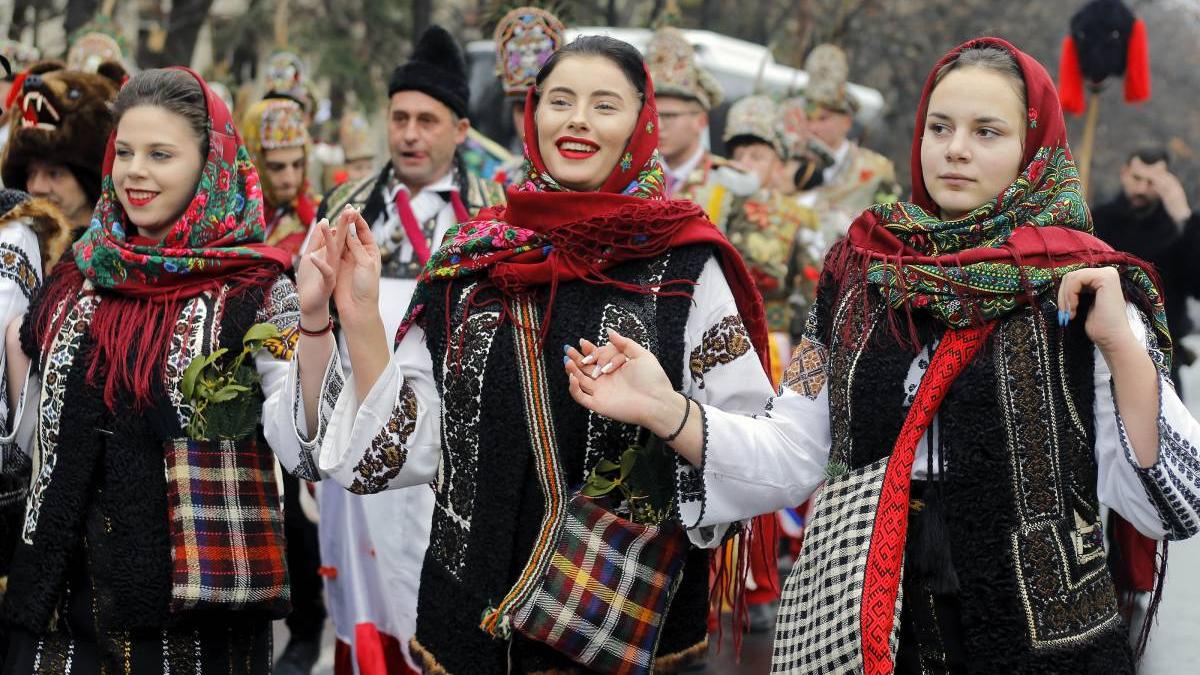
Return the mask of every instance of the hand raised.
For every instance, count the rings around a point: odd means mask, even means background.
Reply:
[[[1161,169],[1152,174],[1151,181],[1155,191],[1159,196],[1165,209],[1170,217],[1178,223],[1182,223],[1190,216],[1191,212],[1186,193],[1178,177],[1165,168]]]
[[[378,314],[381,265],[380,251],[373,237],[370,227],[355,209],[344,213],[347,233],[341,254],[340,265],[334,297],[342,323],[353,324],[362,319],[370,318]]]
[[[1069,272],[1061,281],[1058,293],[1058,304],[1061,322],[1064,311],[1071,320],[1077,316],[1080,298],[1083,293],[1090,293],[1095,297],[1085,322],[1085,331],[1088,336],[1104,354],[1134,346],[1141,349],[1130,327],[1126,313],[1126,302],[1121,285],[1120,273],[1113,267],[1086,268]]]
[[[302,316],[318,316],[328,313],[330,299],[336,285],[341,256],[341,249],[344,245],[345,228],[336,233],[329,227],[328,219],[322,219],[315,225],[315,229],[297,265],[297,290],[299,295]]]

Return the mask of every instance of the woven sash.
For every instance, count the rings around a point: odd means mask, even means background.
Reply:
[[[521,606],[536,589],[554,553],[567,499],[567,490],[558,458],[557,438],[553,422],[549,391],[539,336],[540,316],[532,300],[524,298],[512,302],[514,340],[526,421],[534,456],[535,469],[544,494],[545,509],[532,552],[516,583],[499,605],[485,612],[480,627],[494,636],[507,638],[510,630],[511,613]]]
[[[907,530],[912,469],[917,445],[926,432],[953,382],[981,348],[994,327],[994,321],[984,325],[946,331],[921,382],[892,451],[884,477],[868,552],[862,599],[861,636],[865,675],[890,675],[895,669],[889,641],[893,630]]]

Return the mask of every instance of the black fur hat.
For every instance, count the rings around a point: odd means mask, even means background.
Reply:
[[[389,81],[388,97],[400,91],[416,90],[438,99],[460,117],[468,117],[469,89],[465,59],[460,48],[452,36],[440,26],[432,25],[422,35],[409,61],[397,67],[393,72]]]

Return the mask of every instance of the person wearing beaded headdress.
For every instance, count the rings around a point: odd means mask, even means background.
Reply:
[[[117,39],[107,33],[96,31],[81,34],[73,43],[67,55],[67,69],[88,72],[96,72],[101,64],[111,61],[124,63],[124,53]]]
[[[898,198],[900,190],[895,178],[895,167],[889,159],[860,145],[849,137],[860,104],[847,87],[849,69],[846,54],[834,44],[823,44],[815,47],[806,60],[805,69],[809,77],[806,93],[809,110],[808,127],[812,135],[812,144],[833,161],[823,170],[822,185],[805,201],[821,214],[822,228],[830,242],[844,236],[851,220],[871,204],[893,202]]]
[[[657,30],[647,46],[646,59],[653,80],[659,108],[660,130],[660,148],[665,165],[668,194],[676,198],[693,201],[704,209],[713,223],[724,230],[734,196],[751,194],[758,186],[751,176],[730,167],[723,159],[711,153],[704,142],[709,122],[709,111],[722,103],[723,92],[718,82],[696,63],[695,51],[678,28],[666,26]]]
[[[242,129],[248,149],[262,179],[266,228],[265,243],[284,249],[293,256],[298,256],[310,225],[314,220],[319,199],[312,194],[307,176],[307,163],[311,142],[304,120],[303,111],[298,103],[285,99],[264,99],[250,108],[243,120]]]
[[[322,175],[322,168],[312,148],[308,127],[312,120],[314,98],[308,85],[306,66],[299,56],[289,51],[276,51],[269,58],[263,73],[264,99],[249,109],[243,120],[246,143],[262,179],[267,243],[284,249],[295,259],[300,253],[319,206],[319,199],[311,193],[311,179]],[[288,552],[293,608],[287,619],[290,639],[275,665],[277,675],[308,675],[319,656],[321,637],[327,614],[321,591],[319,535],[312,509],[304,510],[309,492],[301,476],[286,474],[283,479],[285,510],[285,533],[289,543]]]
[[[339,126],[339,140],[343,155],[345,181],[358,182],[371,176],[375,170],[378,148],[372,135],[369,123],[360,110],[354,109],[344,114]]]
[[[756,175],[761,187],[751,195],[735,198],[731,205],[726,234],[742,254],[765,301],[769,329],[772,335],[772,361],[775,379],[781,374],[781,363],[790,352],[790,346],[815,293],[815,282],[824,248],[815,213],[798,202],[779,187],[786,178],[788,153],[781,129],[780,106],[768,96],[756,95],[741,99],[730,108],[723,137],[733,161]]]
[[[522,146],[525,141],[523,122],[526,92],[534,83],[537,73],[545,63],[565,42],[565,26],[559,18],[548,10],[531,6],[521,6],[506,13],[497,24],[493,34],[496,51],[496,72],[509,105],[517,139]],[[518,147],[515,157],[500,168],[496,179],[506,183],[519,181],[522,177],[521,167],[524,161],[523,151]]]
[[[380,310],[388,335],[395,335],[417,284],[417,278],[446,233],[489,205],[503,203],[503,187],[468,171],[458,154],[467,134],[469,90],[465,60],[455,39],[443,28],[433,25],[423,34],[409,60],[392,71],[387,112],[389,161],[378,171],[362,179],[347,182],[331,191],[323,201],[318,217],[332,221],[348,207],[357,210],[371,229],[382,255]],[[321,515],[321,548],[328,605],[338,640],[335,664],[340,675],[378,654],[388,673],[417,672],[408,648],[416,629],[418,587],[431,530],[434,497],[427,485],[375,495],[354,495],[328,480],[316,485]],[[349,346],[342,329],[337,332],[341,363],[349,364]],[[322,477],[315,470],[304,478],[315,481]]]

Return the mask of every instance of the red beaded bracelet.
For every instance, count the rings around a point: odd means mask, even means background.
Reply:
[[[311,331],[304,328],[302,324],[298,321],[297,326],[300,333],[305,336],[312,337],[319,337],[328,334],[333,330],[334,324],[332,316],[330,316],[327,325],[322,329],[315,331]]]

